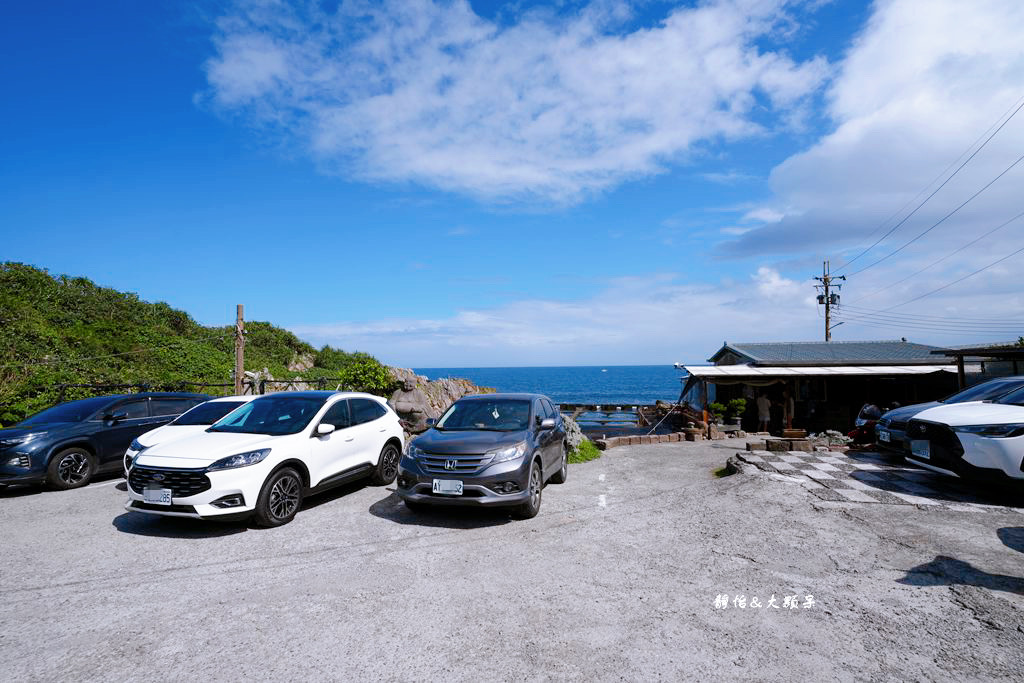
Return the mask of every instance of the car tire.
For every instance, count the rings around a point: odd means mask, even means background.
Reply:
[[[256,522],[261,526],[268,527],[278,527],[291,521],[301,506],[302,498],[303,481],[301,476],[294,468],[286,467],[274,473],[265,483],[260,493],[254,510]]]
[[[387,443],[383,448],[379,456],[377,466],[371,476],[371,481],[374,485],[385,486],[394,482],[397,476],[399,462],[401,454],[398,448],[392,443]]]
[[[528,489],[530,493],[530,497],[528,501],[515,509],[513,516],[518,519],[529,519],[535,517],[538,513],[540,509],[542,501],[542,475],[540,463],[536,461],[532,464]]]
[[[568,473],[568,448],[564,441],[562,444],[562,453],[561,468],[551,477],[550,482],[554,484],[562,484],[566,482]]]
[[[91,481],[96,471],[96,464],[95,459],[91,453],[82,447],[70,447],[59,452],[51,458],[47,468],[46,483],[53,488],[59,490],[66,490],[83,487]]]

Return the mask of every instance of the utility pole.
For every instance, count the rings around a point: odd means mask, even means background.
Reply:
[[[244,327],[244,305],[238,304],[236,308],[235,341],[235,360],[234,383],[235,394],[240,396],[243,392],[244,366],[244,349],[245,343],[244,336],[245,332]]]
[[[834,280],[845,280],[846,276],[834,276],[829,273],[829,261],[823,261],[823,276],[813,278],[821,283],[815,286],[821,293],[817,296],[818,304],[825,306],[825,342],[831,341],[831,330],[844,323],[840,322],[835,325],[831,325],[831,308],[833,305],[838,306],[840,302],[840,294],[830,291],[833,289],[840,290],[842,285],[833,283]]]

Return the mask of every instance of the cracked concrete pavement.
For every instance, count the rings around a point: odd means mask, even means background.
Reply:
[[[408,511],[389,489],[356,485],[310,500],[293,523],[275,530],[154,518],[123,511],[124,494],[113,479],[72,492],[1,491],[0,504],[3,555],[0,559],[0,668],[9,680],[97,680],[226,678],[427,679],[676,679],[1019,680],[1024,635],[1024,514],[1013,510],[986,512],[821,500],[788,476],[757,471],[716,478],[738,441],[621,446],[592,462],[571,466],[567,484],[546,487],[540,516],[522,523],[498,512],[444,511],[422,515]],[[794,609],[714,607],[719,595],[760,598],[813,595],[814,606]]]

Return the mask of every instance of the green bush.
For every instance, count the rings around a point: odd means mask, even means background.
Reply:
[[[717,402],[710,403],[709,409],[710,411],[718,421],[723,420],[727,409],[725,405]]]
[[[580,463],[585,462],[599,458],[602,453],[589,439],[584,438],[579,444],[577,448],[571,450],[569,454],[569,463]]]
[[[728,414],[731,417],[739,417],[743,415],[746,409],[747,403],[745,399],[741,398],[731,399],[727,404]]]

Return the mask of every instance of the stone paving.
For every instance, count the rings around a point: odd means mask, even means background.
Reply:
[[[773,452],[757,450],[738,454],[738,458],[764,471],[795,477],[816,496],[829,501],[937,507],[967,512],[988,511],[1012,511],[1024,514],[1024,494],[1004,491],[980,483],[966,482],[893,460],[873,452]]]

